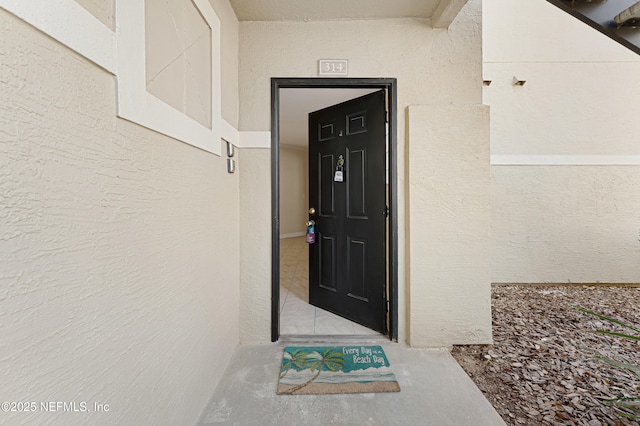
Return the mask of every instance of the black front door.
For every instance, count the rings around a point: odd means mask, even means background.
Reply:
[[[374,93],[309,114],[309,206],[316,211],[308,217],[315,222],[316,239],[309,247],[309,300],[311,304],[381,332],[387,332],[386,306],[386,161],[385,90]]]

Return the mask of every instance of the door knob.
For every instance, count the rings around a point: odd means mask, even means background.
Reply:
[[[306,226],[308,227],[313,226],[315,225],[315,221],[311,220],[307,222],[306,221]]]
[[[309,209],[308,213],[311,215],[315,214],[316,212],[315,207],[314,209],[313,207]]]

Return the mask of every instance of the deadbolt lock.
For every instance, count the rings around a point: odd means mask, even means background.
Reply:
[[[315,207],[314,209],[313,207],[309,209],[308,213],[311,215],[315,214],[316,212]]]

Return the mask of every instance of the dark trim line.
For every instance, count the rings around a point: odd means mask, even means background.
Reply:
[[[397,196],[398,192],[397,179],[398,174],[397,165],[397,85],[394,78],[393,81],[388,87],[389,131],[389,168],[390,166],[389,177],[390,226],[389,239],[390,250],[389,257],[389,278],[390,286],[389,293],[390,311],[389,315],[390,329],[390,339],[394,341],[398,340],[398,213]]]
[[[280,302],[280,278],[279,203],[280,199],[279,186],[279,88],[377,88],[387,90],[389,115],[389,201],[390,207],[389,224],[389,290],[390,306],[389,319],[390,325],[389,336],[391,340],[397,341],[398,337],[398,234],[397,181],[397,80],[393,78],[271,78],[271,172],[272,256],[272,281],[271,328],[271,341],[276,342],[280,336],[279,306]]]
[[[279,311],[280,299],[279,282],[280,284],[280,244],[279,239],[280,229],[279,216],[280,218],[279,199],[280,197],[279,190],[279,95],[278,84],[272,78],[271,91],[271,182],[272,241],[271,247],[272,291],[271,324],[271,341],[275,342],[279,339],[280,331]]]

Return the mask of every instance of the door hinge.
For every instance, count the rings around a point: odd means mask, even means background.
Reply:
[[[388,205],[386,206],[385,207],[384,213],[385,217],[389,217],[390,212],[389,207]]]
[[[386,302],[386,308],[387,314],[390,310],[390,303],[388,299]]]
[[[385,111],[385,123],[389,123],[389,112],[387,111]]]

